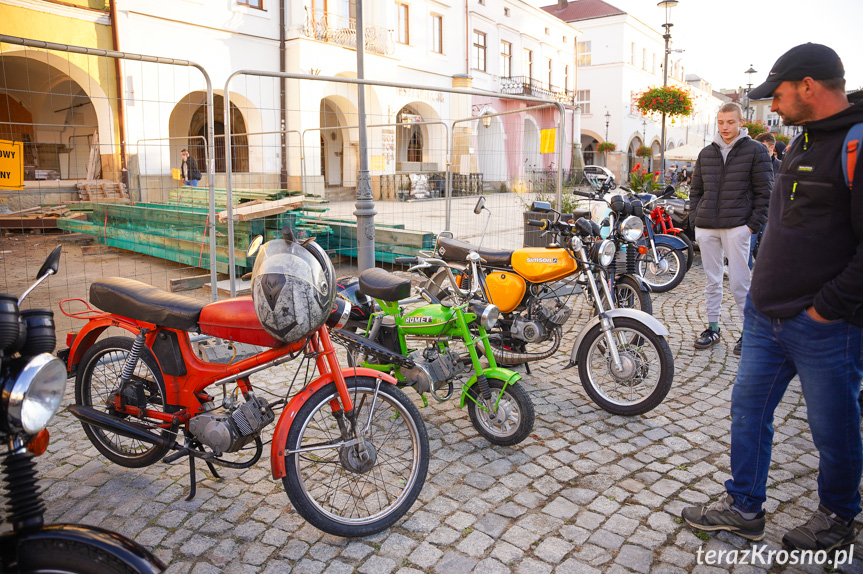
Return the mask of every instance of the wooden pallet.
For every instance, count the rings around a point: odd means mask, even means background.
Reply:
[[[0,228],[8,231],[15,230],[54,229],[58,227],[57,220],[63,218],[82,220],[86,218],[86,215],[82,213],[72,214],[71,210],[65,206],[41,206],[0,215]]]
[[[78,191],[79,197],[82,201],[102,202],[111,201],[129,201],[129,195],[123,183],[104,180],[88,180],[76,183]]]

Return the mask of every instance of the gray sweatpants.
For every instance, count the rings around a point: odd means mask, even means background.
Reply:
[[[751,232],[747,225],[728,229],[709,229],[696,227],[696,239],[700,249],[703,266],[706,276],[705,294],[708,322],[719,322],[723,292],[723,276],[724,258],[728,258],[729,276],[729,284],[736,303],[738,319],[742,325],[745,300],[751,284],[751,271],[748,266],[749,250]]]

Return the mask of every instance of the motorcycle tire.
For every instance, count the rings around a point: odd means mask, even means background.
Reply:
[[[694,261],[694,246],[691,239],[685,233],[681,233],[674,236],[682,240],[686,245],[686,271],[689,271]]]
[[[670,291],[681,283],[686,272],[686,264],[685,257],[681,252],[666,245],[656,245],[656,251],[661,261],[667,263],[667,268],[664,272],[653,260],[652,250],[648,250],[647,254],[639,255],[637,261],[637,271],[644,281],[651,287],[652,291],[660,293]]]
[[[391,526],[409,510],[423,487],[429,464],[429,443],[424,423],[416,407],[407,396],[393,385],[381,382],[369,433],[365,440],[374,454],[373,465],[364,469],[353,465],[360,464],[353,447],[320,449],[303,453],[287,454],[285,461],[286,475],[282,482],[288,496],[297,512],[316,528],[333,535],[343,537],[362,537],[378,533]],[[330,383],[319,390],[303,404],[291,424],[286,445],[286,452],[308,445],[317,445],[332,441],[340,436],[340,425],[347,422],[334,416],[331,402],[339,399],[335,383]],[[372,406],[376,380],[370,377],[346,377],[348,389],[357,408],[357,424],[365,426],[370,417],[367,409]]]
[[[599,323],[588,331],[577,352],[578,372],[583,387],[592,400],[605,410],[614,414],[628,416],[638,415],[650,411],[662,402],[670,390],[674,372],[673,359],[670,348],[665,338],[656,334],[641,321],[627,317],[615,317],[613,321],[613,335],[617,343],[618,351],[624,364],[625,373],[620,377],[613,372],[612,359]]]
[[[78,367],[75,385],[76,404],[88,406],[107,411],[106,402],[110,394],[117,390],[127,355],[132,350],[133,339],[128,337],[110,337],[94,344],[84,355]],[[154,464],[164,457],[170,449],[123,436],[81,422],[86,435],[100,453],[116,464],[129,468],[140,468]],[[164,410],[166,393],[163,378],[158,364],[149,349],[143,348],[134,375],[144,379],[147,384],[147,409]],[[164,438],[171,438],[170,433],[166,429],[161,433]],[[155,424],[162,421],[151,421]]]
[[[125,563],[110,553],[95,545],[74,541],[37,540],[23,543],[18,549],[18,557],[17,572],[36,574],[40,573],[61,574],[139,574],[139,570]]]
[[[649,292],[643,291],[637,281],[629,277],[624,277],[619,281],[615,282],[613,289],[616,308],[630,308],[642,311],[649,314],[653,313],[652,304],[652,300]]]
[[[488,382],[492,397],[492,405],[486,405],[490,410],[484,409],[472,400],[468,399],[467,406],[469,417],[476,431],[494,445],[509,446],[519,443],[529,436],[533,428],[535,420],[535,414],[532,402],[528,394],[518,382],[509,385],[503,390],[503,381],[489,378]],[[472,396],[481,402],[486,403],[479,395],[479,388],[475,383],[470,389]],[[496,413],[491,414],[495,403],[499,406]]]

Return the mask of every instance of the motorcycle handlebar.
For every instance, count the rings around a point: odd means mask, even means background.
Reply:
[[[394,261],[396,264],[405,265],[413,265],[418,262],[418,258],[414,256],[415,257],[396,257]]]
[[[573,190],[571,193],[574,195],[576,195],[584,197],[591,199],[595,199],[595,194],[590,192],[585,192],[577,190]]]
[[[527,220],[527,224],[530,226],[535,226],[544,228],[547,224],[547,220],[543,219],[541,220]]]

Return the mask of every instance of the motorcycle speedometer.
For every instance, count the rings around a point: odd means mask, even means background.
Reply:
[[[24,431],[28,434],[36,434],[46,427],[59,409],[65,389],[67,378],[66,367],[62,361],[46,352],[38,355],[19,359],[7,372],[3,382],[3,396],[6,413],[6,423],[10,432]]]
[[[625,218],[621,224],[621,234],[625,241],[632,243],[638,240],[643,235],[643,221],[639,218],[634,216],[630,216]]]

